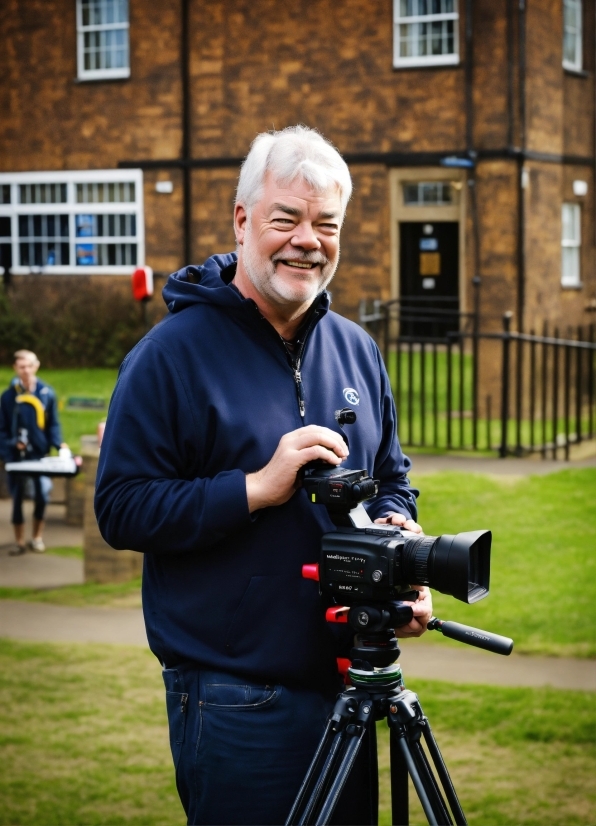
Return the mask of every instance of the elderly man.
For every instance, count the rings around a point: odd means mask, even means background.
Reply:
[[[241,169],[234,214],[237,254],[215,255],[202,266],[189,266],[170,277],[163,294],[170,313],[125,359],[111,403],[99,465],[96,510],[102,534],[113,547],[144,551],[143,602],[149,645],[163,665],[172,749],[178,789],[190,823],[273,824],[285,821],[339,688],[335,658],[349,649],[349,641],[328,627],[316,585],[301,578],[302,564],[318,560],[321,534],[334,528],[324,508],[311,504],[297,481],[301,467],[317,458],[337,466],[348,459],[348,450],[335,422],[334,411],[347,403],[358,411],[350,436],[349,467],[368,469],[380,482],[379,495],[366,505],[372,518],[418,530],[415,495],[406,476],[410,461],[400,452],[391,390],[377,347],[358,326],[330,312],[327,286],[338,265],[340,230],[351,191],[349,171],[336,150],[317,131],[295,127],[257,137]],[[375,823],[374,755],[363,752],[335,813],[336,823]],[[402,637],[421,635],[431,615],[430,592],[421,587],[412,622],[396,631]]]
[[[19,350],[14,355],[14,369],[16,376],[0,399],[0,457],[6,462],[14,462],[23,459],[41,459],[54,447],[58,449],[68,447],[62,440],[54,390],[35,376],[41,363],[34,352],[27,350]],[[52,483],[48,477],[32,477],[34,492],[34,506],[32,538],[26,546],[23,507],[26,478],[19,474],[9,474],[9,485],[13,500],[12,522],[15,534],[16,548],[9,553],[16,556],[25,553],[28,546],[33,552],[44,553],[45,547],[42,536],[45,510]]]

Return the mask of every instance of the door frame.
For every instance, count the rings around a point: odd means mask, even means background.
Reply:
[[[390,227],[391,260],[390,287],[392,300],[400,297],[400,241],[399,222],[424,222],[435,223],[453,221],[459,222],[459,264],[458,283],[460,311],[467,311],[465,275],[466,246],[466,229],[467,174],[466,170],[432,166],[434,167],[418,167],[396,168],[389,171],[391,221]],[[459,203],[451,205],[437,206],[404,206],[402,182],[425,181],[452,181],[459,185]]]

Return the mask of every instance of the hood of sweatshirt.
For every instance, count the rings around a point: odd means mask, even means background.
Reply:
[[[222,271],[237,262],[237,253],[215,254],[207,259],[203,265],[189,265],[170,275],[163,290],[162,295],[170,313],[176,313],[192,305],[203,303],[214,304],[231,307],[237,307],[242,300],[241,296],[234,290],[229,288],[228,284],[221,278]]]
[[[244,299],[238,291],[230,288],[228,283],[232,280],[235,270],[231,268],[237,261],[236,252],[222,254],[217,254],[210,257],[201,265],[189,265],[170,275],[162,292],[163,297],[170,313],[175,314],[190,306],[203,303],[225,307],[233,311],[243,310],[247,305],[256,306],[252,299]],[[325,290],[316,298],[317,307],[322,315],[327,311],[331,302],[330,294]],[[229,267],[229,278],[222,278],[222,273]]]

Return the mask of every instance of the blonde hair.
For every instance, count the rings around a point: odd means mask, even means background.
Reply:
[[[39,366],[40,362],[36,354],[32,351],[24,349],[20,349],[14,353],[14,364],[19,359],[26,359],[33,362]]]

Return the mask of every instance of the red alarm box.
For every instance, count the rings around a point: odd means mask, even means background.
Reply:
[[[134,299],[138,301],[148,301],[153,295],[153,272],[152,268],[148,266],[136,268],[132,276],[132,290]]]

